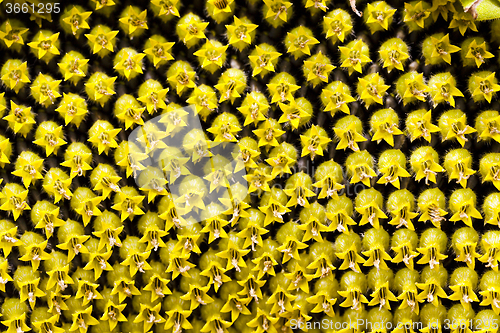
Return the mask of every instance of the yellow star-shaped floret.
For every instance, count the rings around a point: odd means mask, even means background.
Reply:
[[[76,212],[81,215],[85,227],[90,221],[92,216],[99,216],[103,214],[99,208],[100,203],[105,199],[102,197],[97,196],[93,198],[89,198],[85,200],[82,200],[81,205],[75,209]]]
[[[326,147],[328,143],[332,141],[331,139],[321,133],[319,129],[320,127],[314,124],[304,135],[300,135],[300,138],[303,149],[302,150],[301,157],[306,156],[310,154],[313,160],[316,155],[323,156],[323,151]]]
[[[113,270],[112,266],[108,262],[108,261],[112,254],[111,250],[104,253],[96,252],[90,252],[88,261],[89,260],[87,264],[84,268],[84,270],[94,270],[94,276],[95,280],[98,280],[104,270],[109,271]]]
[[[406,105],[414,98],[425,102],[425,93],[428,93],[430,90],[428,86],[424,82],[423,73],[420,73],[415,76],[405,79],[404,81],[406,89],[403,95],[403,104]]]
[[[431,56],[433,58],[439,57],[440,58],[447,63],[451,65],[451,53],[459,52],[461,48],[451,44],[449,38],[449,34],[447,34],[440,39],[434,38],[436,37],[431,36],[431,41],[434,46]]]
[[[362,40],[359,39],[355,41],[351,47],[339,46],[339,50],[344,57],[346,58],[341,65],[342,68],[348,68],[349,74],[350,76],[354,70],[362,74],[362,65],[363,65],[372,61],[368,56],[363,53],[363,45],[364,45]]]
[[[417,251],[421,253],[422,257],[417,261],[417,264],[429,264],[430,268],[433,269],[437,269],[440,264],[442,260],[446,259],[448,256],[439,252],[439,250],[434,246],[427,246],[429,247],[421,248],[417,248]]]
[[[149,114],[153,114],[159,109],[166,109],[167,107],[165,102],[166,96],[170,88],[165,88],[160,90],[148,91],[148,93],[137,98],[137,100],[145,105]],[[189,104],[189,99],[188,102]]]
[[[356,127],[354,123],[351,123],[347,129],[334,128],[334,132],[339,139],[339,142],[336,148],[337,150],[344,149],[344,150],[348,147],[354,151],[359,151],[359,147],[357,142],[363,142],[368,140],[356,131]]]
[[[99,81],[95,80],[89,81],[84,85],[93,91],[95,95],[94,97],[95,101],[99,102],[103,107],[108,98],[105,98],[116,93],[113,89],[114,83],[118,77],[109,77],[107,78],[101,78]]]
[[[32,266],[33,270],[37,270],[39,266],[41,261],[47,260],[51,259],[51,255],[45,252],[47,245],[47,239],[45,241],[39,244],[24,245],[25,251],[27,252],[23,256],[19,257],[19,260],[24,261],[30,261]],[[22,301],[26,300],[27,296],[24,300]]]
[[[349,183],[353,184],[361,182],[362,183],[368,187],[371,187],[371,179],[376,176],[376,174],[374,170],[366,163],[365,163],[360,164],[347,166],[352,176]]]
[[[454,78],[450,76],[446,81],[435,82],[436,88],[431,91],[431,95],[434,107],[439,103],[443,102],[447,102],[453,107],[455,107],[455,101],[454,96],[464,97],[463,93],[457,88],[455,82]]]
[[[385,85],[385,83],[378,73],[372,76],[368,75],[363,78],[359,78],[358,85],[358,91],[361,91],[360,97],[368,106],[374,103],[383,104],[383,97],[385,93],[390,87],[389,85]]]
[[[423,8],[423,1],[419,1],[414,5],[411,3],[405,2],[405,15],[403,19],[404,22],[413,22],[417,24],[420,28],[424,29],[425,25],[425,20],[430,16],[431,12]],[[411,28],[409,32],[412,32]]]
[[[348,104],[352,102],[356,101],[349,93],[345,93],[344,89],[341,84],[336,86],[334,91],[327,89],[323,89],[322,92],[326,96],[328,100],[328,104],[326,105],[324,110],[325,112],[330,111],[333,116],[338,110],[350,115],[350,112]]]
[[[128,218],[132,218],[136,215],[143,215],[144,211],[140,207],[145,197],[140,195],[130,196],[122,192],[118,192],[118,200],[115,199],[115,204],[110,208],[121,212],[121,220],[123,221]]]
[[[385,140],[390,146],[394,146],[394,135],[399,135],[404,133],[398,128],[397,123],[389,122],[391,120],[390,119],[380,122],[376,122],[373,127],[375,131],[371,141],[377,141],[379,144],[381,140]]]
[[[388,218],[386,214],[382,211],[376,203],[372,203],[362,207],[356,207],[355,209],[358,213],[362,215],[362,219],[359,223],[360,225],[369,224],[376,228],[380,228],[379,220]]]
[[[462,203],[460,208],[449,220],[453,222],[462,221],[468,226],[472,228],[472,218],[481,219],[482,219],[482,215],[481,214],[476,208],[474,203],[472,199]]]
[[[480,291],[479,293],[483,298],[483,299],[480,304],[480,306],[486,306],[491,305],[492,310],[494,311],[496,315],[500,315],[500,300],[499,298],[500,288],[495,286],[496,287],[490,287],[486,290]]]
[[[449,297],[450,300],[455,301],[460,301],[463,307],[467,310],[471,308],[471,303],[475,302],[479,302],[479,300],[473,289],[472,285],[470,283],[466,283],[450,286],[450,288],[453,292]]]
[[[72,331],[79,331],[79,333],[86,333],[89,327],[89,326],[98,325],[99,321],[92,316],[92,305],[87,308],[87,309],[76,312],[72,314],[72,324],[69,330]]]
[[[46,294],[39,288],[40,278],[25,282],[20,282],[18,283],[20,291],[20,301],[23,302],[27,300],[29,302],[31,309],[35,309],[36,299],[38,297],[44,297]]]
[[[387,310],[391,310],[390,303],[390,301],[394,301],[392,302],[398,301],[396,297],[392,292],[389,287],[389,282],[385,282],[383,285],[378,288],[370,295],[372,298],[369,303],[368,305],[370,306],[374,306],[379,305],[379,308],[386,308]]]
[[[449,29],[454,29],[458,28],[462,36],[464,35],[467,30],[468,29],[469,29],[475,32],[478,32],[478,30],[475,23],[475,19],[471,13],[469,12],[465,12],[459,11],[461,12],[455,12],[449,26]]]
[[[50,104],[54,104],[55,100],[62,96],[59,92],[59,84],[63,81],[59,80],[54,80],[50,77],[47,78],[43,73],[40,73],[38,80],[38,84],[31,86],[32,95],[33,94],[39,95],[38,102],[43,105],[46,104],[50,101]]]
[[[320,193],[318,195],[318,199],[327,198],[337,199],[338,197],[338,192],[345,188],[345,185],[339,184],[341,183],[336,182],[335,178],[330,175],[329,175],[313,184],[314,187],[321,189]]]
[[[392,164],[386,167],[379,169],[379,172],[383,174],[380,179],[376,182],[379,184],[391,184],[395,187],[399,189],[400,187],[400,177],[411,177],[407,170],[397,163],[393,162]]]
[[[265,18],[269,18],[273,17],[275,21],[278,18],[284,22],[287,22],[287,11],[292,5],[292,3],[288,1],[278,0],[264,0],[264,2],[268,9],[264,16]]]
[[[17,28],[13,28],[10,22],[10,20],[7,20],[5,24],[5,30],[0,30],[0,38],[6,45],[9,48],[14,44],[24,45],[24,41],[22,37],[22,35],[23,35],[29,31],[29,29],[28,28],[22,29]]]
[[[494,56],[493,54],[487,51],[486,46],[486,42],[484,42],[478,45],[476,41],[476,39],[473,39],[471,43],[469,44],[469,48],[465,58],[472,59],[474,60],[478,68],[485,62],[485,59],[493,58]]]
[[[406,59],[409,59],[409,54],[393,46],[394,47],[390,48],[389,47],[379,50],[380,57],[384,60],[383,64],[383,68],[387,68],[389,73],[394,68],[399,70],[404,71],[403,63],[404,63]],[[405,3],[406,6],[409,3]]]
[[[311,35],[306,30],[303,26],[299,26],[297,30],[293,34],[288,31],[287,36],[289,38],[291,43],[286,52],[293,54],[296,60],[300,56],[304,54],[309,55],[311,54],[310,49],[312,46],[319,43],[319,41]]]
[[[361,311],[365,308],[364,307],[363,303],[369,304],[369,302],[364,294],[360,288],[356,286],[349,286],[347,290],[338,290],[339,295],[346,299],[339,305],[342,307],[350,308],[354,310]]]
[[[330,61],[327,57],[323,55],[321,51],[315,55],[310,58],[304,62],[304,73],[308,72],[307,77],[307,82],[312,81],[314,87],[321,81],[327,83],[330,72],[337,67],[331,65]]]
[[[36,330],[40,332],[46,332],[61,333],[65,333],[66,331],[62,328],[55,325],[58,321],[59,317],[57,315],[53,315],[55,316],[52,316],[46,320],[37,321],[32,323]]]
[[[141,74],[143,73],[142,66],[142,60],[146,55],[142,53],[137,53],[139,54],[131,55],[129,54],[127,58],[125,58],[120,62],[114,66],[114,69],[120,72],[123,71],[123,73],[127,79],[130,79],[131,74],[137,74],[137,73]]]
[[[412,220],[413,219],[418,216],[418,213],[414,212],[411,211],[411,209],[410,204],[403,204],[399,209],[391,211],[391,214],[393,218],[388,224],[395,225],[397,229],[403,226],[411,230],[415,230],[413,225]]]
[[[294,98],[292,94],[300,88],[300,86],[287,82],[283,77],[276,83],[268,83],[267,85],[269,92],[272,97],[271,103],[283,102],[287,101],[291,102]]]
[[[56,33],[50,36],[44,36],[43,31],[39,31],[39,39],[36,41],[28,43],[28,46],[34,50],[36,50],[38,59],[41,59],[47,54],[59,55],[60,53],[56,46],[54,44],[58,39],[60,32]]]
[[[85,73],[82,67],[88,63],[89,59],[80,59],[71,55],[72,54],[67,54],[68,58],[68,61],[64,63],[58,63],[58,65],[63,73],[64,73],[64,79],[65,81],[75,77],[85,77]]]
[[[127,319],[123,313],[127,305],[125,304],[116,304],[112,302],[114,301],[108,300],[106,306],[106,308],[101,318],[99,319],[102,321],[108,321],[110,331],[113,331],[116,326],[119,322],[123,322],[127,321]]]
[[[167,1],[161,0],[151,0],[151,4],[160,8],[159,14],[157,15],[162,16],[164,15],[167,16],[171,14],[178,17],[180,16],[178,10],[176,6],[177,4],[180,0],[171,0]]]
[[[208,22],[196,21],[193,20],[179,25],[179,29],[181,29],[184,33],[185,31],[185,36],[182,41],[186,44],[187,42],[194,41],[198,39],[206,39],[206,36],[204,32],[206,28],[209,24]]]
[[[63,18],[62,21],[71,27],[71,29],[73,33],[73,35],[76,35],[79,29],[90,29],[89,24],[88,26],[87,20],[90,16],[93,13],[90,11],[86,12],[80,11],[76,6],[72,6],[74,7],[67,13],[67,17]]]
[[[252,64],[253,69],[252,76],[255,76],[259,74],[268,73],[263,70],[266,70],[270,72],[274,72],[275,68],[273,64],[273,61],[278,59],[282,54],[278,52],[271,52],[263,50],[260,46],[256,46],[256,55],[252,55],[248,56],[249,60]]]
[[[115,38],[119,31],[111,31],[106,33],[100,25],[97,30],[96,34],[85,34],[86,38],[93,43],[93,55],[104,49],[112,52],[114,51],[113,44],[111,41]]]
[[[476,171],[468,167],[470,164],[471,157],[465,159],[456,161],[450,174],[449,175],[449,181],[454,180],[452,179],[457,179],[457,183],[459,183],[464,188],[466,188],[468,178],[472,175],[475,174]]]
[[[194,80],[196,73],[194,70],[189,71],[185,69],[178,67],[175,73],[166,79],[171,83],[171,85],[176,87],[176,91],[178,95],[181,95],[185,89],[192,88],[196,87]]]
[[[33,141],[33,143],[42,147],[45,147],[46,155],[49,156],[56,150],[61,146],[65,145],[67,142],[63,138],[62,130],[63,130],[62,126],[58,126],[53,132],[47,132],[44,136],[39,139]]]
[[[390,260],[394,263],[398,263],[403,262],[409,269],[413,269],[414,267],[414,262],[413,258],[419,257],[419,253],[415,251],[409,243],[404,244],[399,246],[393,247],[392,246],[392,250],[397,254]]]
[[[96,8],[95,10],[99,10],[103,8],[115,6],[116,4],[114,0],[89,0],[94,3]]]
[[[130,36],[139,29],[143,29],[148,30],[147,19],[147,10],[144,10],[140,13],[135,10],[134,6],[130,5],[126,14],[126,16],[119,18],[119,22],[127,26],[127,32]]]
[[[416,283],[417,287],[423,291],[418,294],[417,299],[420,302],[428,301],[427,302],[437,306],[441,303],[439,298],[447,299],[448,296],[441,286],[435,279],[431,279],[423,283]]]
[[[29,192],[28,189],[17,194],[13,192],[10,188],[6,187],[2,190],[6,192],[2,193],[8,198],[3,205],[0,206],[0,210],[9,211],[13,214],[15,220],[17,220],[21,213],[25,210],[31,210],[30,206],[27,204],[26,200]]]
[[[64,243],[59,244],[56,246],[60,249],[69,251],[68,252],[68,261],[72,261],[75,256],[81,253],[85,253],[86,254],[90,252],[88,250],[83,243],[91,237],[87,235],[76,235],[72,237],[71,237]]]
[[[387,30],[389,25],[390,20],[393,16],[397,9],[387,9],[388,4],[382,1],[378,1],[380,2],[375,2],[376,5],[374,6],[370,3],[367,4],[367,10],[371,15],[366,19],[366,23],[374,23],[379,25],[385,30]]]
[[[18,93],[22,85],[17,85],[20,83],[24,84],[31,82],[27,75],[28,73],[27,62],[23,62],[22,64],[11,69],[1,77],[1,80],[11,89]]]
[[[173,42],[161,42],[153,38],[149,39],[151,46],[143,51],[144,53],[153,57],[153,65],[157,68],[162,64],[174,59],[174,58],[169,51],[175,43]]]
[[[411,138],[411,142],[421,137],[423,137],[426,141],[431,142],[431,133],[440,132],[440,128],[432,123],[432,116],[431,111],[427,111],[420,121],[419,119],[417,126],[414,126],[413,130],[410,134]]]
[[[326,4],[328,2],[325,0],[307,0],[305,6],[305,8],[309,8],[314,6],[314,8],[318,8],[325,12],[329,9],[328,8]]]
[[[496,78],[495,77],[495,73],[491,73],[485,78],[479,77],[481,76],[476,75],[474,79],[477,87],[472,94],[472,96],[479,96],[484,97],[490,104],[494,94],[500,90],[500,85],[495,83]]]
[[[202,60],[200,61],[202,68],[207,68],[212,74],[217,69],[223,66],[224,59],[222,56],[226,51],[229,45],[224,45],[218,46],[209,39],[206,44],[200,49],[193,54]]]
[[[342,262],[341,266],[337,269],[342,270],[350,269],[356,272],[361,272],[359,265],[359,263],[364,263],[365,259],[359,254],[355,244],[352,244],[350,248],[349,249],[345,251],[340,253],[336,253],[337,256]]]
[[[465,123],[467,122],[465,113],[459,119],[450,126],[449,130],[444,139],[445,140],[449,140],[455,138],[461,144],[462,148],[467,140],[468,142],[468,139],[464,136],[467,134],[473,133],[477,131],[476,130]]]
[[[243,42],[242,43],[250,45],[252,44],[252,39],[249,33],[257,29],[258,25],[249,23],[245,23],[240,19],[234,15],[234,21],[232,25],[227,25],[225,26],[228,31],[228,35],[230,36],[229,40],[229,44],[231,45],[239,43]],[[227,5],[226,8],[230,8]]]

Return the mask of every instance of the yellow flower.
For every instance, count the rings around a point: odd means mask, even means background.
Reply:
[[[278,0],[264,0],[264,3],[267,8],[267,11],[264,16],[266,19],[269,18],[274,18],[275,21],[278,18],[284,22],[287,22],[287,11],[292,5],[292,3],[288,1]]]
[[[269,90],[269,93],[272,97],[271,103],[283,102],[287,101],[291,102],[294,98],[292,94],[300,88],[300,86],[290,82],[284,77],[280,77],[277,83],[268,83],[267,86]]]
[[[159,11],[159,16],[167,16],[171,14],[178,17],[180,16],[178,11],[177,4],[180,0],[167,0],[169,1],[161,0],[151,0],[151,4],[155,6],[160,8]]]
[[[339,50],[341,53],[341,57],[345,59],[340,66],[343,68],[347,68],[350,76],[354,70],[362,74],[362,67],[367,63],[372,62],[368,55],[367,47],[361,39],[356,40],[351,42],[345,46],[339,46]]]
[[[390,301],[397,301],[397,299],[390,289],[389,288],[389,282],[385,282],[382,286],[378,288],[370,295],[372,298],[368,305],[371,306],[379,305],[380,303],[380,308],[385,308],[389,310],[391,310],[390,303]]]
[[[19,65],[15,65],[9,69],[9,71],[2,76],[1,79],[5,85],[6,85],[11,89],[18,93],[20,89],[24,86],[25,83],[29,83],[31,82],[28,76],[27,62],[24,62]]]
[[[213,302],[214,300],[206,293],[210,290],[210,286],[206,286],[202,287],[195,285],[189,283],[189,291],[185,294],[181,296],[181,299],[185,301],[190,301],[190,312],[197,308],[201,305],[205,305]],[[158,306],[162,306],[159,303]]]
[[[328,77],[332,70],[337,67],[332,65],[329,59],[325,56],[324,56],[321,51],[314,55],[304,62],[304,74],[308,82],[312,80],[313,87],[314,87],[321,82],[325,82],[328,83]]]
[[[417,264],[429,264],[430,268],[433,269],[437,269],[437,266],[440,265],[441,261],[447,258],[448,256],[439,252],[439,250],[434,246],[427,246],[429,247],[421,248],[417,248],[417,251],[421,253],[422,257],[417,261]]]
[[[70,53],[68,53],[64,56],[67,58],[67,61],[59,63],[57,63],[64,75],[64,79],[65,81],[73,79],[76,77],[85,77],[85,70],[82,68],[88,63],[89,59],[80,59],[74,56]]]
[[[54,34],[45,36],[43,31],[38,32],[38,40],[28,43],[33,52],[37,51],[36,52],[38,59],[42,59],[44,57],[48,54],[59,55],[60,53],[58,49],[55,44],[58,39],[59,32]],[[45,58],[50,59],[51,58]]]
[[[323,156],[323,150],[326,149],[327,145],[331,140],[324,129],[314,124],[310,129],[305,132],[304,135],[300,135],[301,142],[303,147],[301,157],[306,156],[310,154],[312,160],[317,156],[315,155]]]
[[[366,104],[368,107],[374,103],[383,104],[383,98],[386,92],[390,87],[389,85],[385,85],[384,78],[380,77],[379,73],[374,73],[361,78],[359,78],[357,91],[360,92],[360,97]],[[400,132],[396,134],[401,134]]]
[[[464,35],[467,30],[468,29],[469,29],[475,32],[478,32],[478,30],[475,23],[475,19],[471,13],[469,12],[454,12],[453,14],[453,18],[450,23],[449,28],[450,29],[454,29],[458,28],[462,36]]]
[[[76,7],[78,6],[73,6],[71,10],[67,13],[64,15],[68,15],[66,17],[62,19],[63,22],[70,26],[74,36],[75,35],[76,35],[79,29],[90,29],[89,24],[88,26],[87,20],[90,16],[92,13],[91,11],[85,12],[80,12],[80,10]]]
[[[127,54],[123,55],[122,59],[120,59],[120,53],[118,53],[114,60],[118,59],[122,60],[115,64],[114,68],[118,73],[122,74],[128,79],[132,78],[139,74],[143,73],[142,67],[143,65],[143,59],[146,55],[142,53],[133,54],[131,51]],[[123,52],[126,49],[122,49]]]
[[[56,326],[56,322],[58,321],[58,317],[59,316],[55,315],[53,316],[52,316],[46,320],[38,321],[36,322],[32,322],[32,325],[40,332],[44,332],[63,333],[66,331],[60,327]]]
[[[153,57],[153,65],[157,68],[162,64],[167,62],[169,60],[173,60],[174,58],[169,51],[175,43],[173,42],[161,42],[153,38],[149,38],[149,42],[152,43],[150,47],[144,50],[144,53]]]
[[[262,48],[264,45],[260,46],[258,45],[248,58],[252,65],[253,69],[252,76],[260,75],[262,77],[269,72],[275,72],[275,66],[277,63],[279,58],[282,54],[276,51],[272,51],[266,50],[272,47],[272,46],[265,45],[266,49]]]
[[[70,331],[79,331],[79,333],[86,333],[88,329],[88,327],[94,325],[98,325],[99,321],[96,319],[92,317],[92,305],[87,308],[88,309],[82,310],[78,310],[74,313],[72,313],[72,324],[70,328]]]
[[[423,1],[420,1],[414,5],[410,4],[412,3],[405,2],[405,15],[403,21],[406,22],[413,22],[418,25],[421,29],[425,29],[425,20],[431,15],[431,11],[423,9]],[[414,30],[410,28],[410,33]]]
[[[371,3],[367,4],[366,12],[370,14],[366,19],[367,24],[373,28],[369,29],[373,32],[380,30],[375,27],[379,25],[385,30],[387,30],[389,25],[396,10],[391,8],[385,1],[378,1],[374,7]]]
[[[422,302],[426,301],[436,306],[441,305],[439,298],[447,299],[449,297],[443,289],[435,279],[431,279],[431,280],[424,283],[416,283],[417,287],[423,291],[417,296],[417,301]]]
[[[252,39],[255,34],[253,31],[257,30],[258,25],[252,23],[246,18],[240,19],[234,15],[234,21],[232,25],[225,25],[228,32],[229,44],[237,48],[241,51],[246,47],[252,44]],[[230,8],[227,5],[226,8]]]
[[[213,73],[218,69],[222,67],[226,59],[225,55],[228,45],[223,45],[216,41],[211,40],[207,40],[205,45],[193,54],[198,57],[202,67],[203,68]]]
[[[130,5],[127,10],[124,14],[119,20],[123,29],[129,36],[133,36],[138,35],[144,31],[139,29],[148,30],[147,19],[147,10],[140,12],[136,11],[137,7]]]
[[[24,45],[24,41],[22,37],[22,36],[30,30],[27,28],[23,29],[14,27],[13,28],[11,24],[9,19],[5,23],[5,30],[0,30],[0,38],[6,45],[9,48],[14,44]]]
[[[108,262],[108,261],[112,254],[111,250],[104,253],[98,252],[90,252],[88,262],[84,268],[84,270],[94,270],[94,276],[95,280],[98,280],[104,270],[107,271],[111,271],[113,270],[112,266]]]
[[[448,298],[453,301],[460,301],[463,307],[467,310],[471,308],[471,302],[480,302],[476,295],[471,284],[469,283],[462,283],[464,284],[453,285],[449,287],[453,292]]]
[[[477,87],[472,93],[473,97],[477,96],[485,98],[490,104],[493,96],[496,92],[500,91],[500,85],[496,84],[495,73],[491,73],[485,78],[478,75],[474,75],[474,81]]]
[[[431,111],[427,111],[421,118],[421,119],[417,121],[417,126],[412,126],[412,131],[410,132],[411,142],[421,137],[423,137],[426,141],[431,142],[431,133],[440,132],[440,128],[432,123],[432,115]]]
[[[126,308],[126,304],[121,304],[117,305],[110,300],[108,300],[106,306],[105,310],[102,317],[99,319],[102,321],[108,321],[109,323],[109,328],[112,332],[118,323],[118,322],[122,322],[127,321],[127,319],[124,315],[123,312]]]
[[[113,31],[105,32],[102,26],[98,26],[95,34],[87,34],[85,35],[93,45],[93,54],[97,53],[104,49],[110,52],[114,52],[114,47],[111,41],[115,38],[119,31]]]
[[[478,68],[485,62],[485,59],[493,58],[494,56],[493,54],[487,51],[486,47],[486,43],[484,40],[482,44],[477,45],[476,39],[473,39],[471,43],[469,44],[468,51],[465,57],[465,58],[474,60]]]
[[[303,26],[299,26],[299,27],[287,33],[287,37],[290,41],[290,45],[287,50],[287,52],[292,54],[294,57],[296,59],[304,55],[311,55],[310,49],[312,46],[319,43],[317,39],[313,37],[309,30]],[[285,17],[286,19],[286,12]],[[266,2],[266,0],[263,1]]]
[[[451,65],[451,53],[459,52],[461,48],[451,44],[449,38],[449,34],[447,34],[440,39],[430,36],[432,45],[434,46],[432,50],[431,58],[440,58],[447,63]]]
[[[35,309],[36,299],[38,297],[44,297],[46,294],[39,288],[40,278],[26,282],[19,282],[18,284],[20,289],[20,301],[23,302],[28,300],[30,305],[31,309]],[[38,268],[32,268],[35,270]]]

